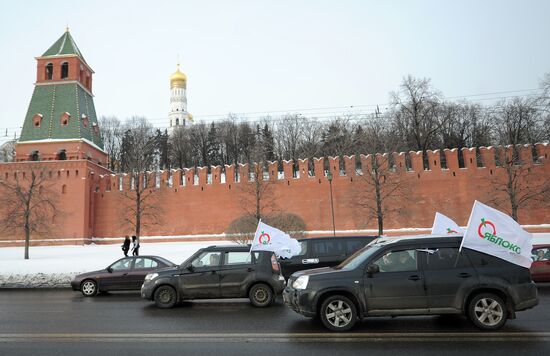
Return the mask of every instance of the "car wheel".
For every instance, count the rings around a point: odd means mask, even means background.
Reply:
[[[270,287],[265,284],[262,283],[254,285],[250,290],[249,293],[249,298],[252,304],[256,307],[266,307],[271,305],[274,301],[274,294]]]
[[[90,279],[89,279],[82,281],[80,289],[82,293],[85,297],[91,297],[95,296],[98,292],[98,288],[96,282]]]
[[[154,294],[154,300],[157,307],[165,309],[166,308],[171,308],[175,306],[177,299],[176,291],[173,287],[169,286],[161,286],[157,288]]]
[[[475,296],[469,303],[468,312],[469,318],[476,327],[485,330],[496,330],[501,328],[506,323],[507,317],[507,311],[506,306],[503,300],[495,294],[488,293],[484,293]]]
[[[348,331],[354,326],[357,320],[357,310],[355,304],[347,297],[339,295],[335,295],[328,298],[323,302],[319,312],[319,316],[326,328],[333,331]]]

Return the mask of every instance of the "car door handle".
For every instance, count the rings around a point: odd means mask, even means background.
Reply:
[[[249,272],[255,271],[254,270],[254,269],[250,267],[246,270]]]
[[[125,276],[129,274],[128,273],[124,273],[121,275]]]
[[[417,281],[421,279],[422,278],[417,275],[411,275],[413,276],[409,276],[408,279],[413,281]]]
[[[218,272],[216,271],[211,271],[211,274],[216,274]]]
[[[302,259],[302,264],[315,264],[319,263],[319,259],[317,258],[311,258],[309,259]]]
[[[460,272],[459,277],[464,278],[472,277],[471,276],[471,274],[464,272],[462,273],[461,274]]]

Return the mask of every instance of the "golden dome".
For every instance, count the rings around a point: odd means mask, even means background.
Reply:
[[[188,113],[188,120],[193,121],[193,115],[190,113]]]
[[[186,88],[187,76],[183,73],[181,72],[179,68],[179,64],[178,63],[176,72],[171,75],[170,80],[170,84],[171,88],[178,87]]]

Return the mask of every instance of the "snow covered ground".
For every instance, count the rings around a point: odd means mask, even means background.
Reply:
[[[5,287],[68,287],[73,276],[80,273],[101,269],[106,267],[123,256],[120,244],[104,245],[91,244],[80,246],[47,246],[31,247],[29,251],[30,257],[28,261],[23,258],[24,251],[23,247],[12,247],[0,248],[0,288]],[[203,241],[199,242],[141,243],[140,255],[158,255],[178,264],[182,262],[200,248],[212,245],[231,244],[227,241]],[[533,244],[550,243],[550,233],[534,233]]]
[[[68,287],[73,276],[77,274],[105,268],[113,262],[123,257],[123,253],[119,244],[107,245],[97,245],[93,244],[80,246],[48,246],[30,247],[29,252],[30,260],[24,260],[24,247],[12,247],[0,248],[0,287]],[[141,243],[140,254],[161,256],[177,264],[182,262],[200,248],[212,245],[228,244],[232,242],[220,241],[200,241],[202,242]]]

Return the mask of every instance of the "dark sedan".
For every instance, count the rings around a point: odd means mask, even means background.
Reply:
[[[146,275],[152,271],[157,269],[176,266],[174,263],[161,257],[155,256],[134,256],[120,259],[104,269],[96,271],[84,273],[76,276],[71,282],[72,289],[76,291],[81,291],[84,296],[89,297],[95,296],[99,292],[133,290],[139,290],[144,281]]]

